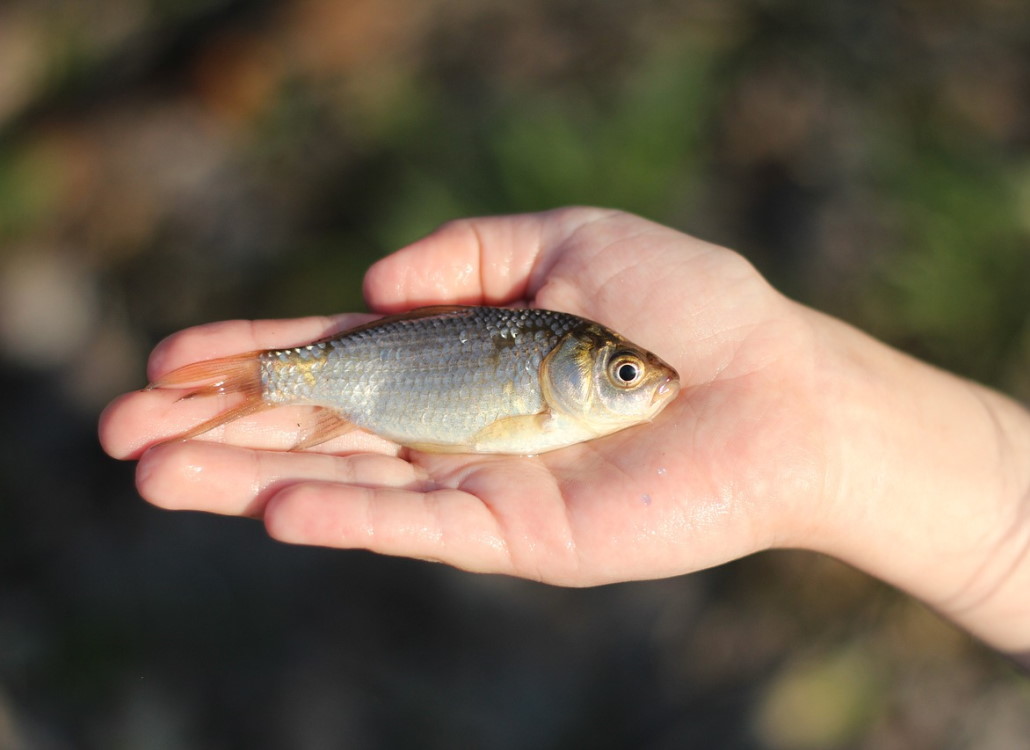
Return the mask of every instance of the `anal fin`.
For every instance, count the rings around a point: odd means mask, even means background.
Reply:
[[[346,433],[356,428],[354,424],[338,413],[328,408],[320,407],[311,423],[303,432],[298,442],[291,447],[290,451],[298,451],[307,449],[321,444]]]

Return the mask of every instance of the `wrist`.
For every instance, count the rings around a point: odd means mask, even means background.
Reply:
[[[826,320],[826,355],[820,367],[832,445],[840,446],[831,457],[830,500],[811,546],[842,559],[916,596],[997,648],[1013,652],[1030,651],[1030,414],[1018,404],[995,392],[912,359],[836,321]]]

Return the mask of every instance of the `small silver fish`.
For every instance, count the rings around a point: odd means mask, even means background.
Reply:
[[[438,306],[387,317],[305,346],[247,353],[188,365],[158,378],[148,388],[189,388],[192,395],[242,393],[243,402],[179,436],[188,439],[244,415],[281,405],[309,405],[320,407],[317,420],[294,449],[309,448],[357,426],[408,447],[434,452],[536,454],[606,435],[654,418],[680,390],[677,372],[658,357],[599,324],[565,313],[538,309]]]

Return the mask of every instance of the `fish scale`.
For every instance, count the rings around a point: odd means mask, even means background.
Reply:
[[[281,404],[310,403],[336,409],[361,427],[376,425],[378,431],[401,437],[410,437],[414,428],[421,432],[429,424],[443,431],[470,435],[498,419],[541,411],[544,405],[537,371],[546,353],[581,319],[551,311],[478,308],[457,314],[445,313],[437,317],[402,320],[327,340],[312,354],[319,366],[295,362],[281,352],[270,352],[264,356],[262,371],[266,399]],[[497,398],[497,384],[512,383],[508,398]],[[312,384],[307,377],[308,372],[315,376]]]

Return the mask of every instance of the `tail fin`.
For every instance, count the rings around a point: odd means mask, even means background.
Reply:
[[[175,439],[189,439],[234,420],[273,407],[263,400],[263,386],[261,381],[259,351],[189,364],[163,375],[148,385],[146,389],[183,389],[189,391],[182,398],[224,394],[242,394],[245,398],[240,404],[213,417],[178,435]]]

